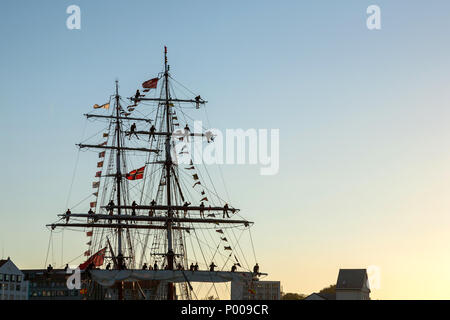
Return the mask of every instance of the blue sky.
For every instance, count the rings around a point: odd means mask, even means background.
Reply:
[[[171,70],[175,78],[207,99],[210,121],[217,128],[280,128],[280,174],[270,177],[259,176],[259,168],[250,166],[224,166],[230,196],[257,224],[254,232],[262,265],[290,291],[309,293],[335,282],[339,267],[381,266],[385,281],[375,298],[450,298],[439,278],[426,285],[419,279],[436,268],[450,267],[448,256],[449,190],[449,58],[450,3],[446,1],[325,1],[184,1],[2,1],[0,13],[0,99],[2,132],[0,166],[4,169],[0,192],[1,242],[6,252],[25,267],[40,267],[43,263],[48,237],[44,224],[54,220],[54,215],[65,209],[77,152],[74,144],[81,138],[85,120],[81,116],[114,92],[114,79],[119,78],[121,95],[130,96],[140,83],[161,70],[163,45],[168,45]],[[366,9],[371,3],[381,6],[382,30],[370,32],[366,27]],[[81,7],[81,30],[68,30],[66,9],[71,3]],[[83,180],[75,186],[74,194],[83,194]],[[87,181],[91,178],[88,163],[77,171],[86,169]],[[407,294],[399,289],[411,285]],[[274,234],[269,240],[264,234]]]

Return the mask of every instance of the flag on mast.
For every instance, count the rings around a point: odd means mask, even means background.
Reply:
[[[155,78],[148,80],[142,83],[142,87],[148,89],[153,88],[157,88],[157,84],[159,79],[158,78]]]
[[[145,166],[138,169],[132,171],[126,175],[126,178],[129,180],[134,180],[143,179],[145,168]]]
[[[105,247],[93,255],[83,263],[79,265],[80,270],[84,270],[91,264],[92,264],[97,267],[103,265],[106,249],[106,247]],[[89,253],[89,251],[86,251],[85,254],[86,256],[86,253]]]
[[[106,103],[102,105],[95,104],[93,107],[95,109],[103,108],[104,109],[109,109],[110,103]]]

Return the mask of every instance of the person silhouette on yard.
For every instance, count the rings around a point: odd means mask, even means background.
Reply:
[[[199,269],[199,268],[197,261],[194,267],[194,271],[198,271]]]
[[[187,123],[184,129],[185,137],[186,137],[186,141],[189,142],[190,130],[189,126],[188,125]]]
[[[214,271],[214,268],[217,267],[214,263],[213,261],[210,265],[210,271]]]
[[[190,202],[186,202],[182,205],[185,207],[184,212],[184,217],[186,218],[188,211],[187,207],[191,204]]]
[[[255,266],[254,265],[253,271],[255,274],[259,274],[259,266],[257,262]]]
[[[142,268],[142,270],[147,270],[148,268],[146,263],[145,262]]]
[[[192,271],[194,271],[195,267],[193,263],[191,263],[189,270]]]
[[[70,215],[71,213],[70,209],[67,209],[66,214],[66,223],[68,223],[70,219]]]
[[[227,218],[230,218],[228,214],[228,211],[229,207],[227,203],[224,205],[223,216],[224,219],[226,214]]]
[[[136,132],[136,123],[133,123],[130,128],[130,135],[129,139],[131,139],[131,136],[134,134],[138,140],[139,138]]]
[[[137,104],[141,95],[139,89],[136,91],[135,98],[135,102],[134,100],[135,105]]]
[[[153,267],[154,270],[158,270],[158,266],[156,260]]]
[[[199,105],[201,101],[201,96],[199,95],[195,97],[196,104],[196,108],[199,109]]]
[[[234,263],[231,269],[231,272],[235,272],[237,268],[235,264]]]
[[[200,217],[203,218],[204,218],[204,207],[205,207],[203,202],[201,202],[200,207]]]
[[[134,201],[133,200],[132,207],[132,215],[135,216],[136,214],[136,209],[137,203]]]
[[[154,139],[153,140],[155,139],[155,135],[154,134],[156,130],[155,126],[153,124],[150,129],[150,138]]]
[[[106,270],[110,270],[111,266],[111,265],[109,262],[106,266]]]
[[[113,200],[110,200],[110,202],[108,204],[109,215],[113,215],[113,209],[115,208],[113,208],[115,205]]]

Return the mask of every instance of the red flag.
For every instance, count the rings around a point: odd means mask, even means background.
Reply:
[[[95,266],[97,267],[103,265],[106,249],[107,248],[104,248],[102,249],[93,255],[87,260],[83,263],[79,265],[80,270],[83,270],[87,268],[91,263]]]
[[[86,236],[92,236],[93,234],[93,232],[92,231],[88,231],[87,233],[86,231]]]
[[[97,167],[101,168],[102,166],[103,168],[103,163],[105,162],[102,161],[97,163]]]
[[[148,80],[142,83],[142,87],[145,88],[149,88],[147,89],[153,88],[157,88],[157,84],[159,79],[158,78],[155,78]]]
[[[90,208],[95,208],[96,206],[96,202],[90,202]]]
[[[95,178],[96,177],[101,177],[101,171],[100,171],[96,172]]]
[[[132,171],[126,175],[126,178],[129,180],[135,180],[142,179],[144,174],[145,166],[138,169]]]
[[[99,153],[99,158],[101,158],[105,157],[105,151]]]

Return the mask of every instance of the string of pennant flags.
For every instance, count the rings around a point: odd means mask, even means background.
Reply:
[[[95,173],[95,178],[99,178],[99,180],[92,183],[92,187],[94,192],[91,194],[95,197],[95,201],[91,201],[90,204],[90,210],[91,210],[95,213],[97,205],[98,195],[99,195],[100,181],[102,174],[104,164],[104,160],[106,155],[106,151],[103,151],[98,153],[98,158],[102,160],[97,162],[97,169],[101,169]],[[92,244],[93,229],[90,230],[86,232],[86,237],[90,237],[89,241],[85,244],[89,246],[89,248],[84,252],[84,256],[91,256],[90,247]],[[106,133],[103,133],[102,136],[104,138],[108,138],[110,134]],[[107,144],[107,140],[100,144],[100,146],[104,146]],[[108,106],[106,109],[109,108],[109,103]]]

